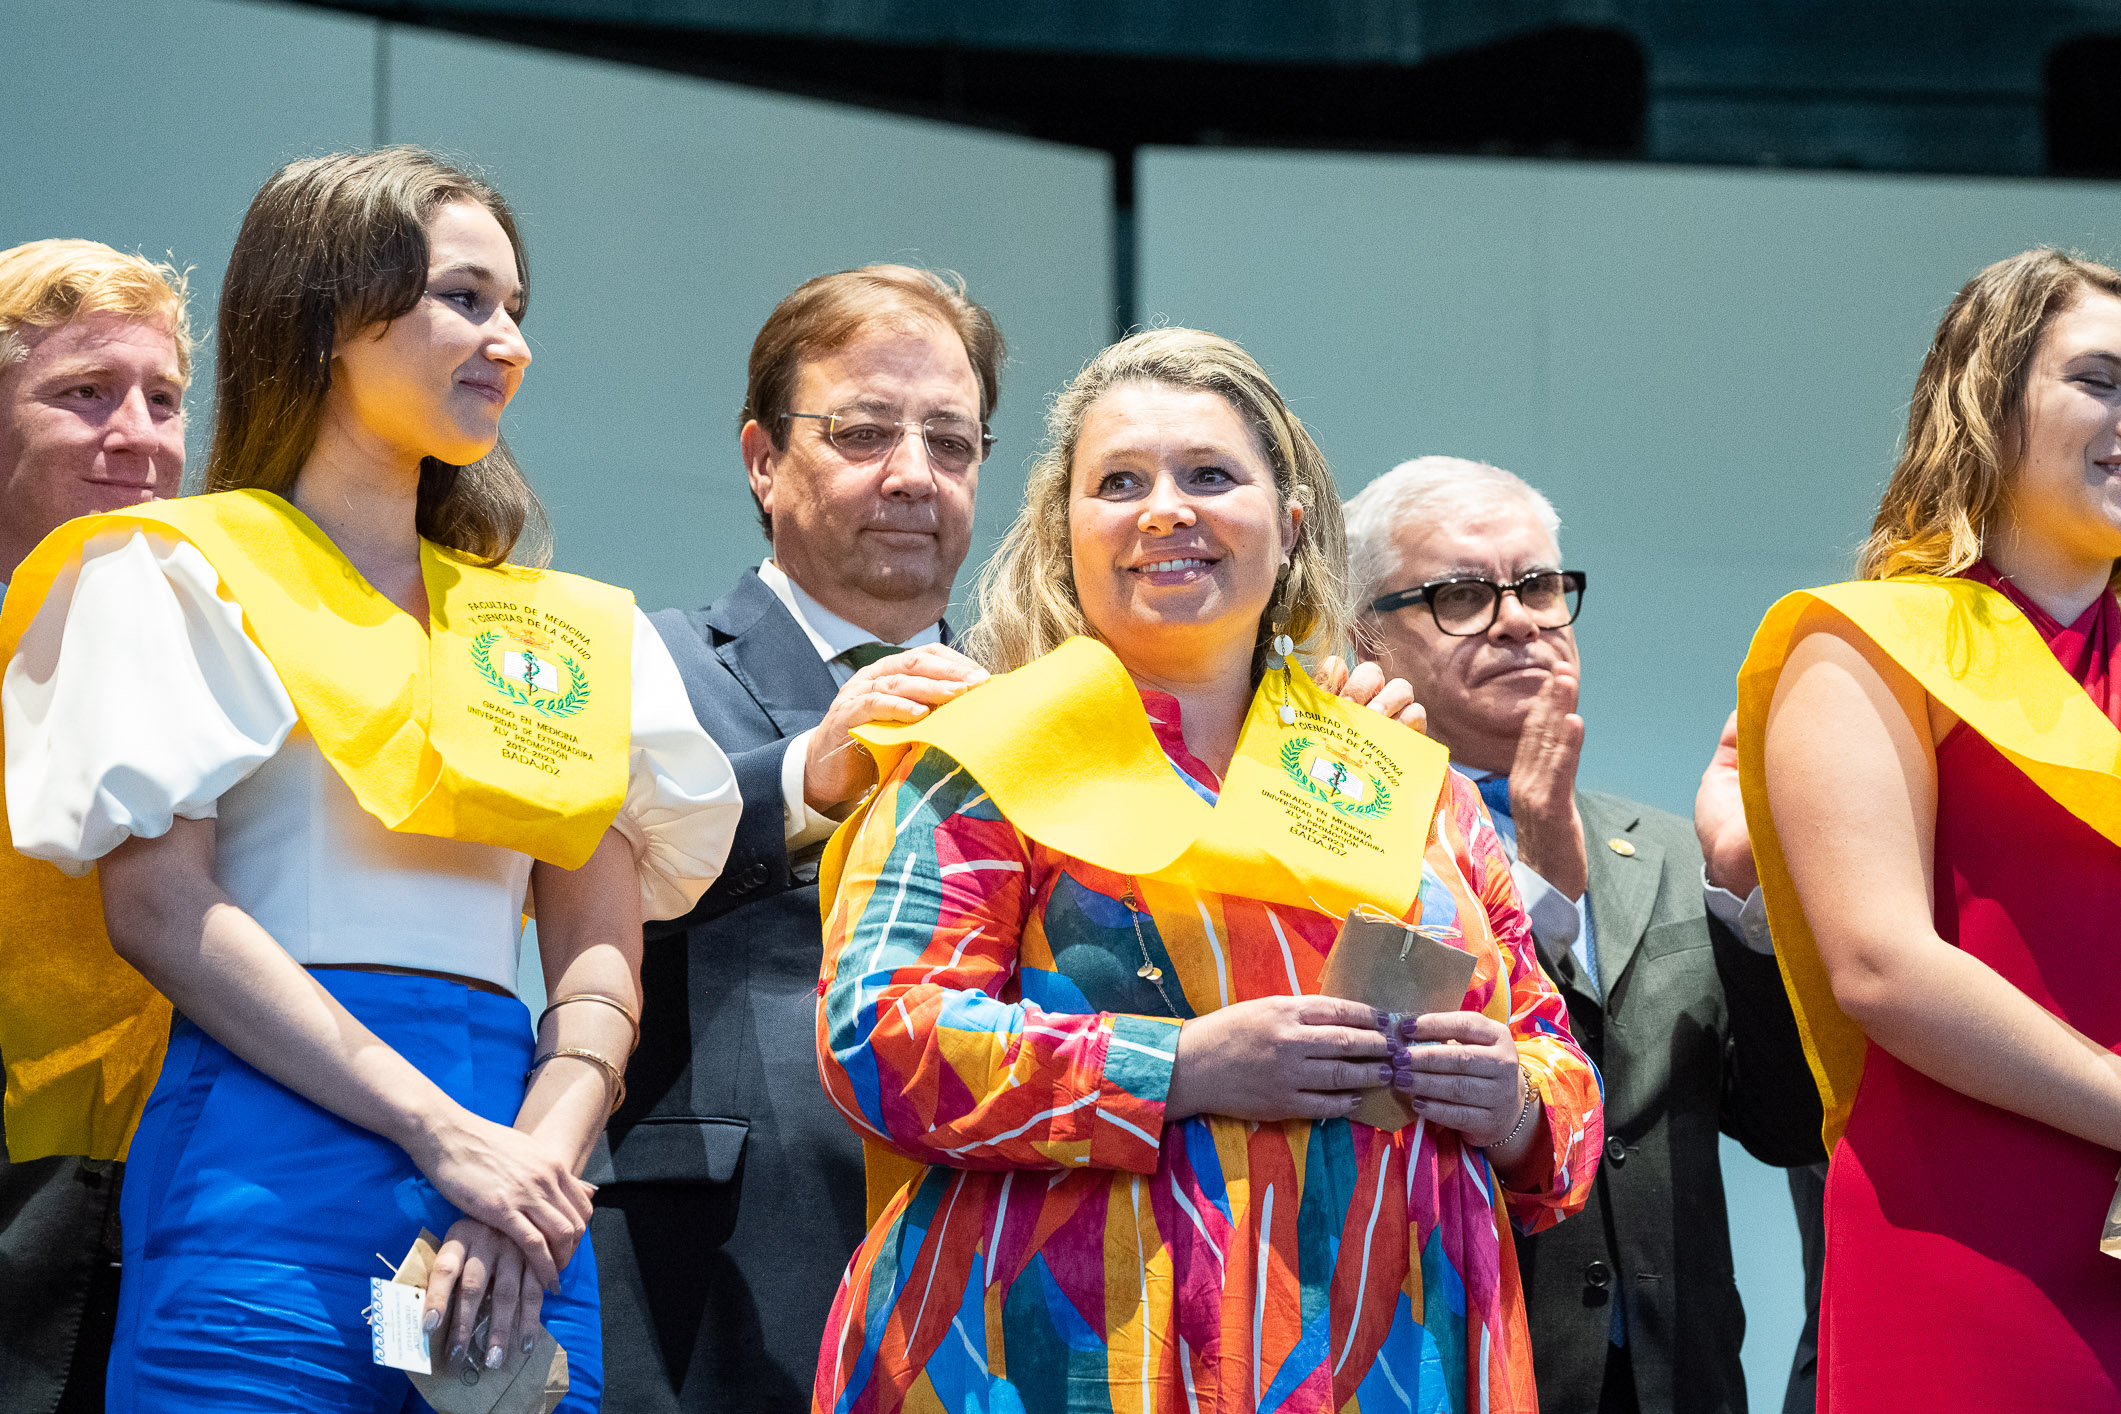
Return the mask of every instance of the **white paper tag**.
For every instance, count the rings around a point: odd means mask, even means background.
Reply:
[[[422,1330],[424,1293],[421,1288],[385,1279],[371,1278],[372,1302],[369,1313],[372,1335],[372,1357],[375,1364],[423,1374],[432,1374],[428,1341]]]

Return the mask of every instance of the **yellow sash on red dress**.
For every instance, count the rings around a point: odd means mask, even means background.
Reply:
[[[998,675],[914,724],[868,724],[853,733],[871,748],[884,779],[916,743],[936,746],[969,771],[1013,827],[1052,849],[1111,871],[1224,895],[1315,910],[1337,919],[1362,904],[1404,917],[1416,898],[1448,765],[1448,750],[1427,737],[1319,689],[1296,662],[1265,675],[1252,701],[1232,762],[1212,807],[1181,780],[1158,743],[1137,688],[1109,647],[1078,636],[1023,669]],[[872,1142],[866,1146],[871,1215],[922,1167]],[[850,843],[867,812],[866,804],[834,833],[818,876],[822,911],[831,916]]]
[[[423,540],[420,557],[431,614],[426,630],[370,586],[314,523],[278,495],[240,490],[70,521],[45,540],[18,569],[0,613],[0,663],[8,663],[45,598],[92,537],[137,526],[181,537],[204,555],[244,614],[244,628],[277,672],[303,723],[364,810],[394,831],[491,844],[570,869],[586,861],[624,800],[631,727],[632,597],[627,591],[562,573],[482,566]],[[9,849],[0,866],[0,1051],[7,1063],[6,1125],[9,1151],[17,1161],[59,1152],[121,1158],[167,1045],[168,1005],[109,948],[93,877],[74,881]]]
[[[1802,617],[1816,605],[1833,610],[1905,669],[1929,694],[1977,732],[2061,806],[2116,844],[2121,844],[2121,732],[2059,663],[2037,631],[2005,594],[1964,578],[1909,577],[1835,585],[1791,594],[1769,609],[1739,676],[1739,766],[1747,819],[1780,966],[1824,1106],[1823,1136],[1829,1150],[1844,1130],[1862,1072],[1867,1037],[1838,1006],[1774,827],[1762,769],[1767,712]]]

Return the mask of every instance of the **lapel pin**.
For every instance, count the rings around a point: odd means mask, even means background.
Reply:
[[[1637,852],[1631,842],[1619,837],[1615,837],[1608,840],[1608,846],[1616,854],[1625,857],[1632,857]]]

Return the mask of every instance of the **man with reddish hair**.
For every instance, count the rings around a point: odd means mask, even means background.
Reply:
[[[176,494],[185,457],[182,397],[189,379],[191,350],[182,273],[86,240],[43,240],[0,251],[0,592],[29,551],[64,520]],[[0,1157],[0,1402],[0,1414],[101,1410],[117,1297],[119,1167],[113,1156],[40,1155],[17,1164]],[[93,906],[95,877],[73,880],[12,854],[0,862],[0,909],[17,887],[79,891],[81,907]]]
[[[834,826],[875,782],[873,766],[847,732],[868,720],[912,721],[985,676],[951,647],[942,616],[966,552],[1004,348],[997,328],[952,276],[886,264],[812,279],[781,301],[754,341],[738,444],[771,554],[708,609],[652,616],[685,679],[697,716],[735,766],[744,810],[724,872],[690,916],[648,928],[641,1043],[629,1068],[630,1092],[587,1176],[601,1185],[592,1227],[604,1291],[607,1409],[796,1413],[809,1409],[820,1340],[842,1270],[866,1231],[862,1147],[821,1091],[813,1014],[822,949],[816,858]]]

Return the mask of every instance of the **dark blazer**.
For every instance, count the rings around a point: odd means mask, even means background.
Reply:
[[[1611,795],[1577,795],[1589,856],[1589,897],[1604,998],[1595,997],[1573,956],[1542,956],[1569,1006],[1573,1032],[1605,1080],[1606,1153],[1585,1211],[1536,1237],[1518,1237],[1541,1409],[1547,1414],[1591,1414],[1599,1407],[1615,1295],[1625,1299],[1627,1344],[1641,1410],[1690,1414],[1747,1409],[1739,1352],[1745,1324],[1733,1273],[1719,1155],[1719,1132],[1729,1134],[1763,1162],[1786,1167],[1821,1159],[1820,1106],[1774,958],[1758,954],[1704,912],[1701,852],[1689,821]]]
[[[787,854],[781,774],[788,738],[817,725],[838,689],[807,635],[755,572],[749,573],[705,611],[663,611],[651,617],[683,675],[695,713],[733,763],[744,809],[724,871],[689,916],[647,928],[641,1044],[628,1070],[629,1100],[614,1118],[586,1177],[601,1185],[592,1226],[604,1305],[606,1408],[609,1413],[807,1411],[825,1322],[845,1263],[865,1234],[862,1147],[821,1089],[813,1040],[822,937],[814,863],[799,867]]]

